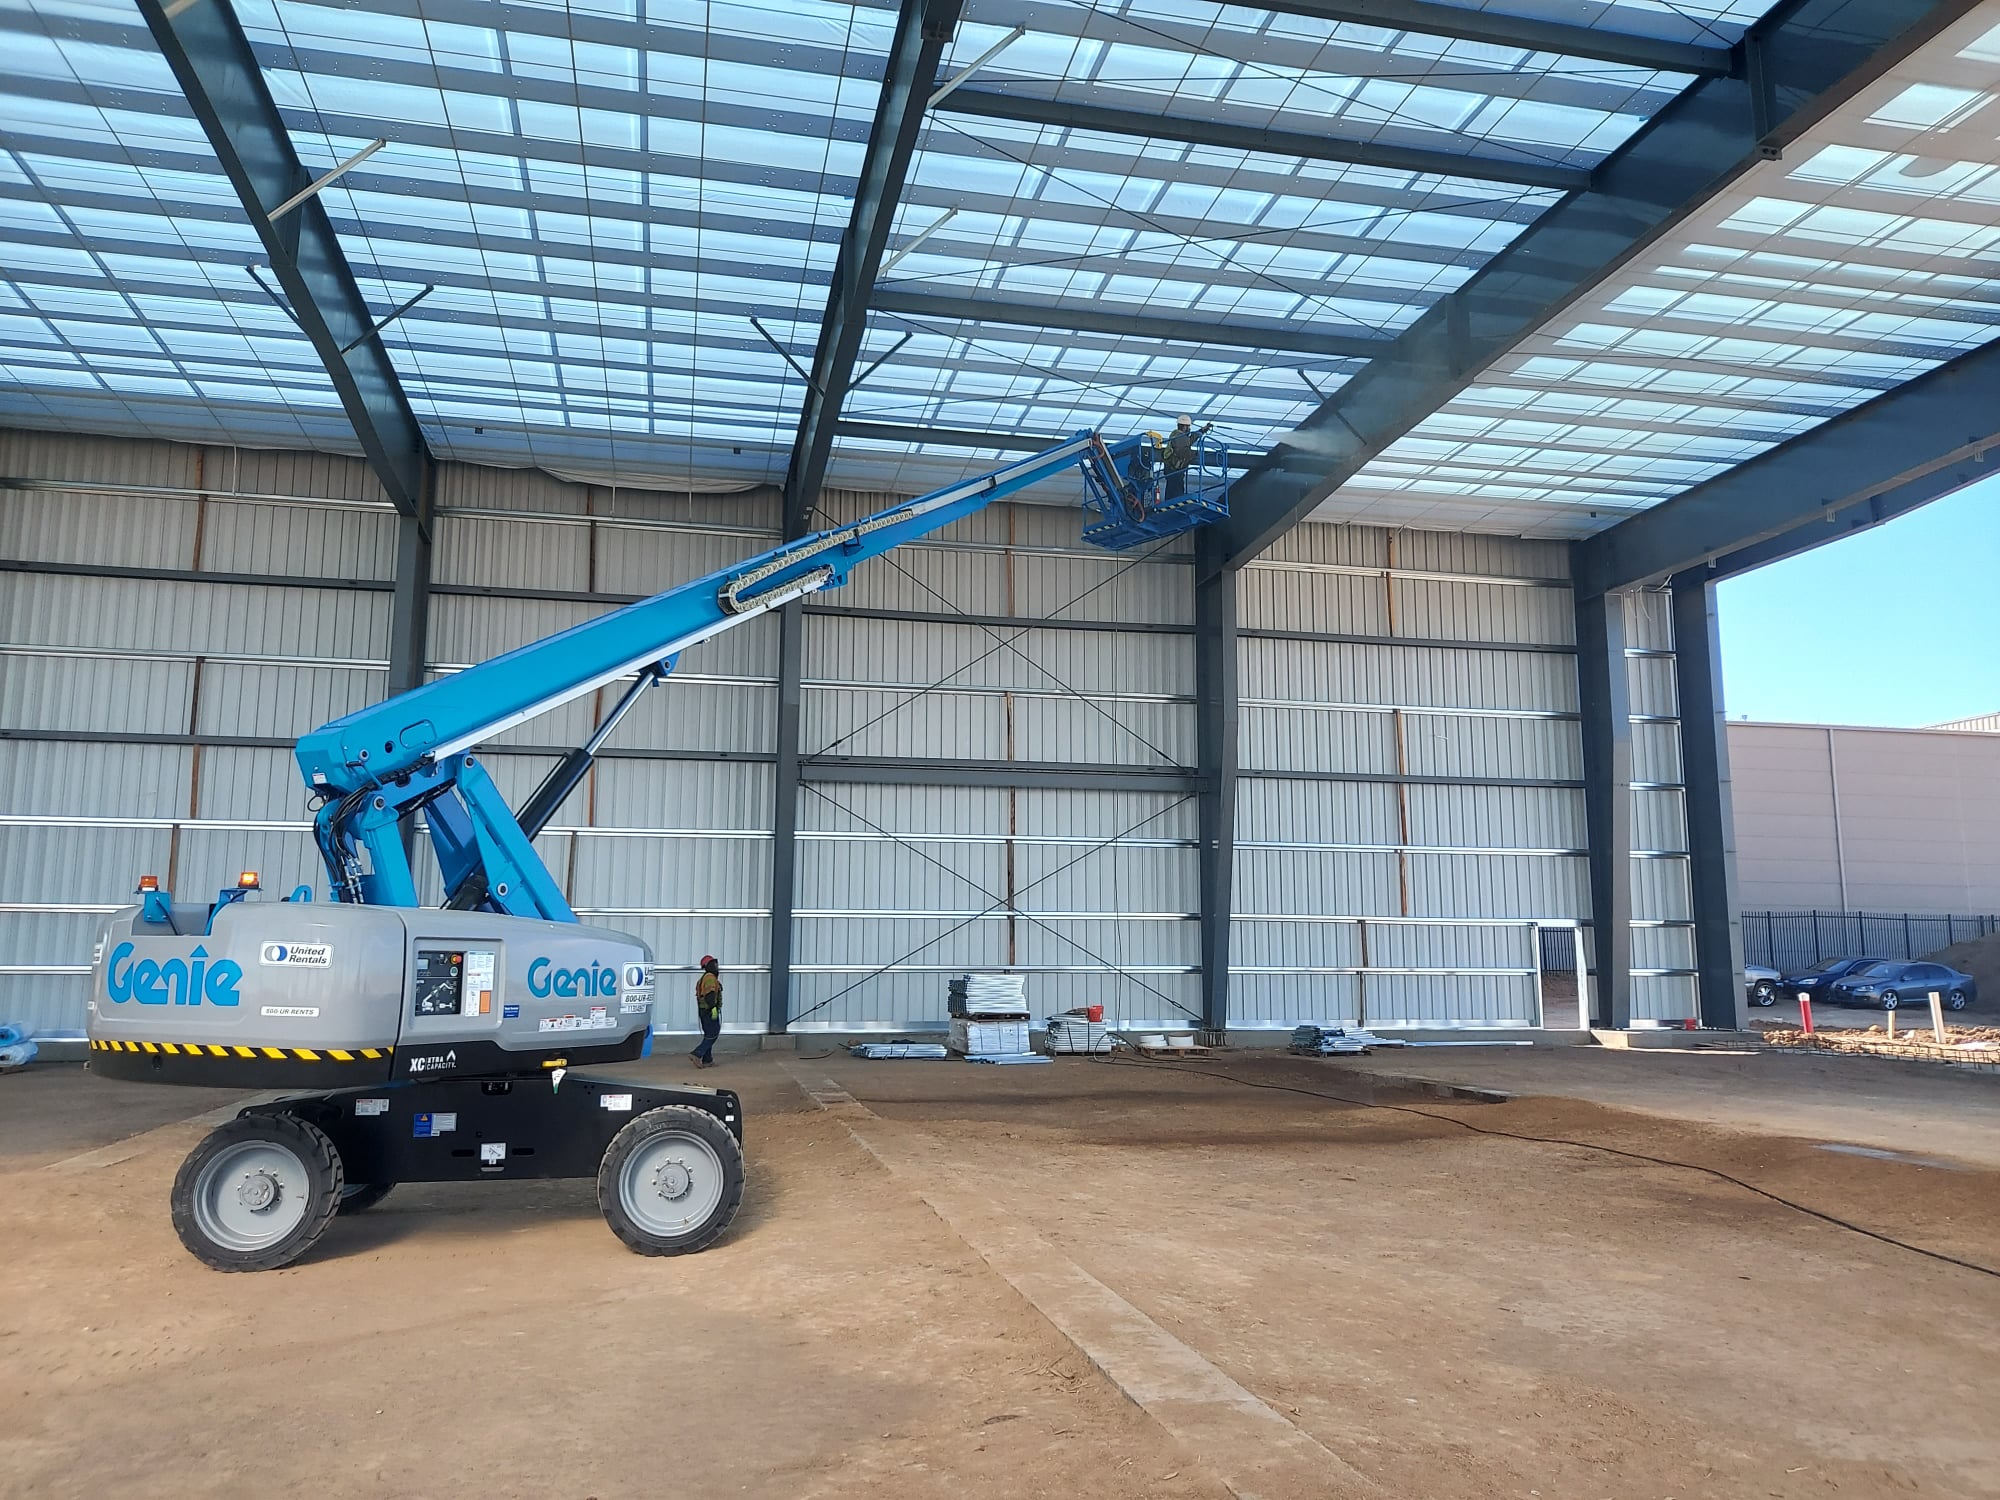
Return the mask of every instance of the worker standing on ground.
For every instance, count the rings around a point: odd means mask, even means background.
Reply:
[[[705,955],[700,962],[700,974],[695,987],[695,1002],[703,1040],[690,1054],[701,1068],[715,1065],[711,1050],[720,1033],[723,989],[717,958]]]
[[[1177,419],[1174,431],[1166,440],[1164,458],[1165,480],[1164,498],[1170,500],[1183,496],[1186,486],[1186,472],[1193,462],[1200,439],[1207,434],[1213,424],[1205,424],[1199,429],[1193,428],[1191,416],[1182,413]]]

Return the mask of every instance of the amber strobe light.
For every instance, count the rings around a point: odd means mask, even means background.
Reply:
[[[259,876],[257,871],[244,871],[239,875],[238,888],[247,890],[259,888]]]
[[[149,874],[139,877],[137,888],[139,892],[150,892],[159,890],[159,880],[157,876]]]

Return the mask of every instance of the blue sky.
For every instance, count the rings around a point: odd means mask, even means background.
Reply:
[[[2000,711],[2000,474],[1885,525],[1721,584],[1718,592],[1726,706],[1729,718],[1907,727]]]

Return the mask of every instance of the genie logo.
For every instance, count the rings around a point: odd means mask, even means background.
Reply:
[[[226,958],[210,964],[204,947],[198,945],[187,959],[174,958],[162,963],[149,959],[131,962],[135,949],[131,942],[122,942],[113,950],[106,971],[108,996],[115,1002],[135,1001],[144,1005],[200,1005],[204,999],[213,1006],[234,1007],[240,1003],[237,988],[243,976],[240,964]]]
[[[566,998],[612,997],[617,994],[618,970],[593,961],[588,968],[561,969],[555,967],[552,960],[543,956],[533,961],[528,970],[528,987],[531,994],[539,998],[553,997]]]

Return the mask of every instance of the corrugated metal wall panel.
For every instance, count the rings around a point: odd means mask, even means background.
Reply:
[[[1684,793],[1677,789],[1640,789],[1631,792],[1633,815],[1633,841],[1635,849],[1643,851],[1687,852],[1687,838]]]
[[[386,661],[390,597],[386,593],[300,588],[21,574],[11,578],[0,613],[0,630],[9,642],[162,652],[314,657],[333,649],[339,655]]]
[[[290,505],[209,501],[201,528],[200,568],[210,571],[288,576],[393,581],[398,521],[392,511],[325,504]],[[192,514],[194,507],[183,502],[183,508]]]
[[[643,527],[599,521],[596,526],[595,582],[590,586],[603,593],[647,596],[729,567],[773,544],[774,539],[735,532],[711,534]],[[839,590],[823,597],[832,602],[845,602]],[[548,527],[547,531],[581,529]]]
[[[243,493],[291,495],[339,501],[355,501],[387,506],[386,496],[368,464],[362,458],[328,453],[209,446],[199,451],[201,458],[201,485]]]
[[[61,482],[92,482],[123,485],[157,485],[163,488],[194,488],[201,482],[203,450],[198,447],[177,443],[106,437],[83,438],[15,429],[0,429],[0,471],[10,476]]]
[[[1394,853],[1238,848],[1235,858],[1236,909],[1247,915],[1351,915],[1388,916],[1400,914],[1398,859]]]
[[[1239,759],[1243,769],[1290,771],[1328,770],[1393,775],[1398,771],[1393,722],[1389,713],[1351,710],[1325,710],[1246,705],[1239,710]]]
[[[1286,1029],[1306,1023],[1334,1026],[1359,1024],[1361,976],[1351,974],[1285,973],[1283,974],[1231,972],[1232,1027],[1245,1030]]]
[[[1678,784],[1682,779],[1683,771],[1680,752],[1679,726],[1675,723],[1644,723],[1632,725],[1633,761],[1633,781]]]
[[[98,929],[105,919],[101,912],[41,911],[37,912],[0,912],[0,961],[9,966],[73,967],[90,962]],[[21,1024],[13,1014],[0,1010],[7,1018],[7,1024]]]
[[[58,825],[0,825],[0,904],[127,904],[141,874],[166,872],[171,834],[167,827],[117,827]],[[87,952],[73,961],[87,964]]]
[[[189,720],[194,668],[192,660],[86,656],[58,652],[38,653],[0,652],[0,718],[6,728],[78,734],[130,734],[185,733]]]
[[[1634,1019],[1651,1019],[1677,1022],[1699,1015],[1698,981],[1693,976],[1663,976],[1635,975],[1632,988],[1632,1014]]]
[[[1653,650],[1672,650],[1671,592],[1663,589],[1649,589],[1624,593],[1627,648]]]
[[[1579,850],[1586,846],[1583,792],[1535,788],[1443,785],[1415,785],[1408,788],[1411,844],[1431,846]]]
[[[1257,561],[1250,564],[1244,571],[1268,570],[1269,564],[1287,562],[1372,567],[1387,566],[1390,533],[1382,528],[1353,525],[1329,525],[1310,522],[1296,526],[1279,536]]]
[[[715,761],[644,760],[613,757],[598,761],[589,798],[596,826],[622,828],[665,828],[769,832],[775,769],[767,763]],[[579,794],[558,819],[565,827],[581,823],[584,800]]]
[[[1363,993],[1367,1024],[1372,1027],[1466,1027],[1533,1026],[1539,1018],[1534,974],[1479,974],[1413,975],[1370,973],[1364,978]]]
[[[971,625],[822,617],[813,619],[805,644],[802,669],[806,680],[904,684],[921,689],[948,677],[952,687],[1006,689],[1045,693],[1182,696],[1193,693],[1192,653],[1187,638],[1179,635],[1043,630],[992,629]]]
[[[1404,751],[1410,775],[1500,779],[1582,780],[1581,724],[1573,720],[1407,715],[1404,724]]]
[[[580,525],[461,516],[447,513],[437,518],[434,542],[433,583],[562,592],[590,592],[594,587],[591,575],[592,529]]]
[[[223,661],[202,663],[196,731],[208,735],[294,739],[320,725],[382,699],[387,691],[387,669],[307,666],[269,662],[248,663]]]
[[[1385,783],[1280,780],[1272,778],[1256,778],[1239,781],[1236,830],[1239,843],[1270,842],[1297,844],[1394,846],[1401,840],[1397,788]]]
[[[1627,659],[1631,712],[1635,715],[1672,717],[1678,713],[1674,659],[1665,657],[1632,657]]]
[[[185,814],[191,750],[184,746],[0,740],[0,815],[47,817],[114,816],[133,818],[177,817]]]
[[[1692,969],[1695,961],[1695,935],[1691,926],[1653,927],[1634,927],[1632,935],[1633,965],[1635,969]]]
[[[1399,531],[1397,535],[1397,564],[1404,569],[1504,577],[1557,579],[1569,577],[1569,546],[1562,542],[1466,532]]]
[[[1253,567],[1239,573],[1239,626],[1245,630],[1262,629],[1365,635],[1389,635],[1388,597],[1381,575]]]
[[[192,565],[196,507],[183,501],[155,496],[109,495],[65,490],[56,492],[10,491],[0,506],[0,555],[12,559],[88,564],[103,567],[186,568]]]
[[[87,975],[0,974],[0,1013],[8,1016],[8,1023],[21,1025],[31,1036],[81,1035],[88,994]]]
[[[1573,597],[1568,589],[1400,577],[1393,580],[1397,634],[1438,639],[1556,645],[1574,644]]]
[[[1412,915],[1440,917],[1529,918],[1570,918],[1587,911],[1587,860],[1582,857],[1489,854],[1473,855],[1412,854],[1409,858]]]
[[[1248,700],[1543,712],[1576,712],[1577,681],[1573,660],[1559,655],[1247,639],[1240,642],[1241,695]]]
[[[1652,859],[1635,857],[1633,863],[1632,915],[1635,920],[1689,920],[1692,916],[1688,877],[1689,865],[1686,859]]]

